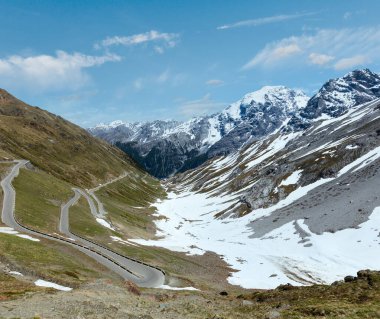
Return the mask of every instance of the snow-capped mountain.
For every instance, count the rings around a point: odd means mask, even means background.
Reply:
[[[266,86],[257,91],[246,94],[243,98],[229,106],[221,112],[209,116],[194,118],[187,122],[167,121],[157,121],[142,123],[125,123],[118,120],[107,125],[101,124],[89,130],[92,134],[116,145],[130,155],[150,173],[160,178],[169,176],[195,167],[216,156],[228,154],[237,150],[249,140],[260,139],[272,133],[281,127],[283,131],[290,132],[302,131],[310,127],[319,117],[332,118],[342,115],[351,108],[380,96],[380,76],[367,69],[353,71],[341,78],[330,80],[310,99],[301,91],[287,88],[283,86]]]
[[[359,269],[378,269],[380,262],[378,251],[380,246],[379,228],[380,222],[380,98],[373,98],[368,102],[351,106],[341,115],[319,117],[309,122],[310,126],[306,129],[294,132],[285,130],[289,123],[262,138],[248,140],[243,146],[227,155],[212,158],[196,168],[176,175],[164,182],[169,192],[168,198],[155,204],[157,208],[157,239],[148,240],[134,239],[137,244],[157,246],[196,255],[211,251],[218,253],[234,270],[228,279],[230,283],[249,288],[274,288],[281,284],[304,285],[328,283],[343,279],[346,274],[354,275]]]
[[[356,105],[361,104],[373,100],[374,97],[380,97],[380,75],[372,72],[367,69],[363,70],[356,70],[349,73],[341,78],[330,80],[324,84],[317,94],[311,98],[306,107],[301,113],[302,117],[312,119],[320,116],[324,114],[333,117],[339,116],[346,112],[350,108]]]
[[[216,252],[235,270],[228,279],[230,283],[250,288],[274,288],[280,284],[305,285],[316,283],[331,283],[364,268],[378,268],[380,261],[379,249],[380,197],[380,106],[379,75],[367,70],[356,70],[341,78],[329,81],[309,100],[302,93],[282,87],[267,87],[247,95],[218,114],[179,124],[163,138],[156,138],[130,149],[144,154],[144,146],[150,155],[142,158],[148,164],[161,162],[173,171],[191,167],[196,167],[176,174],[163,182],[169,193],[165,200],[157,202],[156,239],[146,240],[139,238],[131,240],[139,244],[158,246],[193,254],[202,254],[208,251]],[[187,152],[179,152],[187,147]],[[176,163],[182,163],[179,169]]]
[[[250,137],[262,137],[280,127],[285,120],[305,107],[309,98],[301,91],[289,89],[283,86],[266,86],[259,90],[246,95],[240,100],[230,105],[224,111],[209,116],[194,118],[187,122],[167,121],[157,121],[142,123],[125,123],[121,121],[115,121],[107,125],[100,124],[93,128],[89,129],[92,134],[116,145],[131,155],[146,169],[155,176],[166,177],[178,171],[194,167],[202,163],[210,157],[220,154],[225,154],[240,147]]]
[[[340,116],[356,105],[370,101],[377,97],[380,97],[380,75],[372,72],[367,68],[362,70],[354,70],[341,78],[331,79],[323,85],[321,89],[309,100],[305,108],[292,116],[285,130],[290,131],[297,131],[306,129],[311,126],[314,120],[323,117],[328,118]]]

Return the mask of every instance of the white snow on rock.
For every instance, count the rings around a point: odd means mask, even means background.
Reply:
[[[39,279],[33,283],[37,286],[51,288],[53,288],[57,290],[66,291],[70,291],[73,289],[69,287],[67,287],[50,282],[43,280]]]
[[[19,272],[15,271],[9,271],[9,274],[19,276],[23,276],[23,274]]]
[[[358,147],[358,145],[348,145],[344,148],[347,149],[352,150],[353,149],[357,149]]]
[[[339,171],[338,176],[338,177],[352,170],[353,170],[353,172],[357,171],[361,169],[367,165],[380,158],[380,146],[370,151],[344,167]]]
[[[281,135],[275,139],[261,152],[257,153],[257,149],[261,146],[260,144],[256,145],[256,144],[251,148],[250,148],[245,152],[247,153],[246,158],[253,156],[252,160],[250,159],[247,163],[247,169],[251,169],[277,153],[283,150],[290,140],[295,138],[301,134],[297,133],[292,133],[285,135]]]
[[[96,221],[103,226],[111,230],[115,231],[115,230],[111,225],[110,223],[109,223],[105,220],[101,218],[96,218]]]
[[[301,90],[295,90],[282,86],[265,86],[258,90],[247,94],[241,99],[231,104],[222,111],[209,116],[200,117],[196,117],[184,122],[179,122],[171,120],[135,123],[126,123],[120,120],[112,122],[108,125],[102,123],[89,130],[109,132],[117,128],[125,129],[123,141],[134,141],[142,143],[150,142],[160,138],[164,138],[176,135],[181,136],[186,136],[193,140],[199,137],[199,147],[202,152],[216,143],[237,126],[245,121],[241,112],[241,106],[248,108],[253,108],[268,103],[274,106],[282,108],[286,114],[296,111],[305,107],[309,98]]]
[[[221,134],[219,126],[220,126],[220,122],[215,118],[210,118],[208,119],[209,125],[208,135],[202,142],[202,144],[205,144],[212,145],[221,139]]]
[[[10,227],[0,227],[0,233],[8,234],[17,236],[18,237],[26,239],[33,241],[41,241],[38,239],[25,234],[21,234],[17,231]]]
[[[375,209],[369,220],[361,225],[358,229],[347,229],[333,233],[313,234],[302,219],[294,222],[290,222],[274,230],[260,238],[250,238],[254,231],[248,226],[251,221],[271,214],[277,208],[285,206],[319,185],[334,180],[330,178],[321,180],[306,186],[300,187],[286,198],[278,203],[276,208],[259,209],[241,218],[215,219],[214,215],[218,212],[229,207],[232,203],[233,197],[210,197],[206,194],[189,192],[178,195],[169,192],[169,198],[155,205],[159,214],[167,217],[156,221],[159,239],[153,240],[131,239],[131,241],[144,245],[157,246],[194,255],[202,254],[206,251],[213,251],[222,256],[224,260],[239,272],[233,272],[229,278],[229,282],[247,288],[274,288],[281,284],[290,283],[294,285],[302,285],[316,283],[331,283],[336,280],[341,280],[345,275],[352,274],[361,269],[372,268],[377,268],[380,263],[378,228],[380,221],[380,208]],[[306,242],[300,242],[301,238],[297,231],[300,227],[309,235]]]
[[[286,179],[282,180],[279,186],[284,186],[297,184],[302,174],[302,170],[296,170],[298,171],[294,171],[290,176],[289,175]]]

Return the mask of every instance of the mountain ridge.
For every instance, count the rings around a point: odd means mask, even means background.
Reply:
[[[346,112],[352,107],[380,96],[380,76],[367,69],[351,71],[342,77],[328,80],[315,95],[309,98],[302,91],[290,89],[283,86],[265,86],[256,91],[248,93],[236,102],[231,104],[220,112],[202,117],[197,117],[185,122],[180,122],[172,120],[137,123],[127,123],[120,121],[114,121],[109,125],[101,124],[92,128],[88,129],[90,133],[115,145],[134,158],[143,168],[156,177],[165,178],[198,166],[213,157],[227,154],[236,150],[250,139],[260,139],[282,127],[283,131],[301,131],[307,129],[318,117],[336,117]]]
[[[241,146],[248,131],[257,136],[263,136],[278,127],[287,117],[305,107],[308,98],[302,91],[289,89],[284,86],[266,86],[257,91],[246,94],[243,98],[232,104],[222,111],[214,114],[202,117],[197,117],[185,122],[169,121],[157,121],[142,123],[125,123],[121,121],[115,121],[110,125],[101,124],[88,130],[94,135],[116,145],[130,155],[150,173],[157,177],[166,177],[180,171],[193,167],[195,161],[200,163],[209,158],[208,151],[213,155],[230,152],[232,143],[232,149]],[[226,136],[234,131],[238,131],[238,135],[245,134],[243,139],[237,139],[233,135],[229,141],[225,141]],[[218,145],[217,149],[214,145]]]
[[[39,108],[29,105],[15,97],[5,90],[1,88],[0,93],[0,158],[29,159],[33,165],[46,171],[75,185],[87,187],[97,185],[103,181],[121,175],[126,169],[139,169],[129,156],[115,147],[91,135],[85,130],[61,117]]]

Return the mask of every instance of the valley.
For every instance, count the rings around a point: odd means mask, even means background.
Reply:
[[[190,318],[206,318],[218,315],[228,318],[245,318],[253,314],[260,318],[285,316],[283,318],[345,315],[349,318],[359,318],[366,310],[370,316],[380,312],[375,301],[379,294],[378,258],[380,213],[379,181],[380,145],[380,76],[366,69],[353,71],[341,78],[328,81],[310,100],[300,91],[279,87],[267,87],[247,95],[218,114],[184,123],[146,123],[143,131],[155,127],[159,132],[137,142],[149,152],[158,147],[155,165],[161,166],[162,156],[173,155],[171,164],[154,177],[144,170],[148,164],[132,160],[137,153],[131,153],[119,144],[133,141],[125,130],[142,126],[125,124],[97,127],[88,131],[48,112],[28,105],[2,90],[0,94],[0,175],[2,179],[2,224],[0,230],[1,316],[8,307],[10,317],[31,317],[33,311],[54,318],[44,300],[49,295],[57,317],[69,310],[64,305],[67,301],[80,305],[81,315],[100,319],[111,313],[114,318],[131,317],[136,309],[147,318],[177,318],[179,312]],[[161,148],[162,137],[178,145],[183,142],[184,133],[193,143],[189,148],[190,157]],[[318,299],[322,294],[336,298],[327,304]],[[108,134],[103,141],[97,137],[102,129]],[[194,136],[190,138],[181,129],[190,130]],[[117,132],[119,140],[107,140]]]
[[[36,0],[0,1],[0,206],[0,319],[380,319],[380,22],[380,1],[227,0],[215,1]]]

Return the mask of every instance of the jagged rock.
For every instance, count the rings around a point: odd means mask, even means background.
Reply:
[[[344,278],[344,282],[348,283],[346,282],[352,282],[356,280],[356,277],[352,276],[348,275],[350,276],[345,276]]]
[[[247,94],[240,100],[230,105],[221,112],[213,115],[195,118],[186,122],[170,121],[157,121],[142,123],[125,123],[121,121],[115,121],[107,125],[101,124],[89,129],[92,134],[116,145],[128,154],[146,170],[156,177],[163,178],[197,167],[215,156],[226,155],[237,150],[249,141],[260,139],[267,136],[279,128],[282,133],[305,131],[320,117],[336,117],[342,115],[351,108],[380,96],[380,76],[367,69],[353,71],[341,78],[330,80],[324,84],[317,94],[310,99],[302,92],[281,86],[267,86],[257,91]],[[324,172],[326,177],[331,176],[332,172]]]
[[[215,156],[228,154],[242,146],[248,139],[263,137],[281,126],[288,117],[296,113],[306,105],[308,98],[305,94],[297,90],[292,90],[282,86],[267,86],[257,91],[247,94],[240,100],[232,104],[220,113],[203,117],[195,118],[187,122],[167,121],[158,121],[143,123],[124,123],[116,120],[108,125],[101,124],[89,129],[92,134],[116,145],[128,154],[150,173],[158,177],[167,177],[177,172],[196,167]]]

